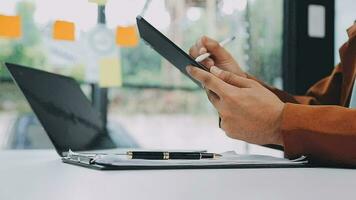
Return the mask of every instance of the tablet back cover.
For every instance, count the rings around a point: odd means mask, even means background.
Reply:
[[[197,62],[190,56],[170,40],[150,24],[141,16],[137,16],[136,21],[137,19],[137,25],[139,30],[140,36],[146,43],[157,52],[166,59],[183,73],[196,83],[201,87],[201,84],[189,76],[186,71],[186,65],[192,65],[198,67],[205,70],[207,68],[201,64]]]

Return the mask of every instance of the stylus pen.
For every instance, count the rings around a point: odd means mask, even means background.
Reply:
[[[211,54],[209,53],[205,53],[199,56],[194,60],[197,62],[201,62],[207,58],[211,56]],[[224,46],[229,43],[230,43],[237,38],[235,36],[231,36],[233,37],[230,37],[224,40],[219,43],[221,45],[219,46]]]
[[[222,157],[222,155],[214,153],[210,153],[190,152],[157,152],[137,151],[128,151],[127,154],[129,159],[138,159],[159,160],[174,160],[178,159],[189,160],[209,159],[213,159],[217,158]]]

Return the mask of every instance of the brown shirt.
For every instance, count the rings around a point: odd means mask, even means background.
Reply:
[[[356,166],[356,109],[351,109],[347,108],[349,103],[356,74],[356,24],[348,29],[349,40],[340,48],[340,53],[341,63],[337,65],[331,75],[321,80],[311,87],[304,96],[293,96],[274,88],[270,88],[280,99],[286,103],[283,113],[281,129],[284,143],[285,156],[289,158],[294,158],[303,155],[308,156],[311,162],[330,165],[349,165]]]

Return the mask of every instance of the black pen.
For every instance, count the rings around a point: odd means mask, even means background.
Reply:
[[[222,157],[222,155],[214,153],[196,152],[170,152],[150,151],[128,151],[127,154],[129,159],[138,159],[159,160],[174,160],[178,159],[189,160],[210,159],[215,159],[221,157]]]

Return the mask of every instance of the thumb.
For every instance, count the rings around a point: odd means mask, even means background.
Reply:
[[[218,77],[218,78],[231,85],[241,88],[249,88],[253,87],[255,82],[253,80],[249,79],[239,76],[227,71],[222,70],[219,68],[215,66],[213,66],[210,68],[210,72],[214,75]]]
[[[230,59],[232,58],[229,52],[223,47],[217,41],[206,36],[203,36],[201,39],[201,45],[204,47],[199,50],[201,54],[207,52],[211,53],[212,57],[217,60],[221,60]]]

